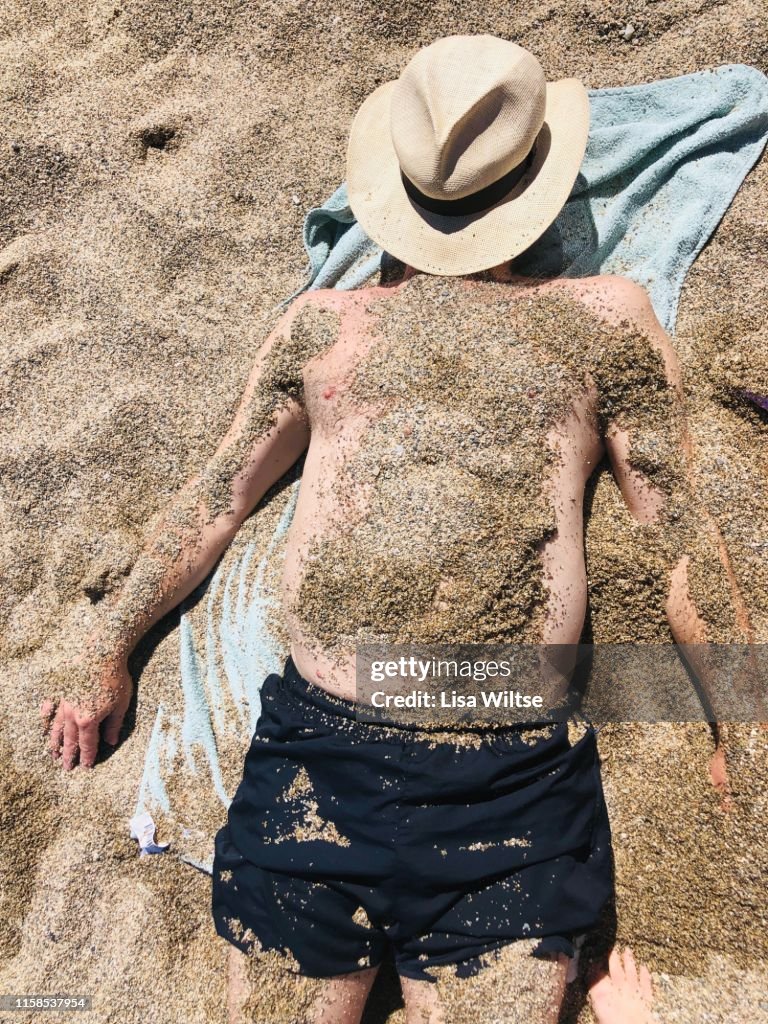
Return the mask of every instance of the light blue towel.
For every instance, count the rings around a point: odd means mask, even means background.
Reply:
[[[605,273],[623,274],[646,287],[661,322],[673,332],[680,291],[687,271],[711,235],[744,178],[759,157],[768,137],[768,79],[759,70],[741,65],[732,65],[644,85],[590,91],[591,123],[588,147],[579,177],[565,208],[545,235],[526,255],[520,272],[573,277]],[[180,670],[184,707],[182,716],[159,707],[135,812],[148,811],[160,820],[160,838],[170,838],[182,859],[210,872],[213,838],[200,823],[210,818],[210,806],[223,810],[231,800],[219,751],[236,739],[243,751],[233,777],[237,779],[259,709],[259,688],[266,672],[280,670],[285,653],[268,612],[276,612],[274,592],[265,584],[265,572],[290,524],[298,481],[277,499],[282,502],[272,537],[261,537],[260,558],[253,558],[255,540],[240,555],[228,552],[207,584],[206,599],[182,615],[180,630]],[[303,240],[310,258],[309,278],[303,288],[351,288],[361,285],[379,269],[383,253],[355,223],[343,184],[323,206],[307,214]],[[196,807],[199,817],[175,807],[170,790],[178,791],[178,771],[184,772],[184,808]]]
[[[757,69],[743,65],[727,65],[716,69],[639,85],[590,91],[591,124],[587,149],[578,178],[566,206],[545,235],[520,259],[520,273],[573,277],[606,274],[625,275],[647,288],[660,322],[673,332],[679,297],[687,271],[721,219],[748,171],[758,159],[768,139],[768,78]],[[304,244],[310,259],[309,278],[304,288],[353,288],[365,282],[379,267],[382,253],[357,224],[347,202],[346,187],[343,183],[322,207],[310,211],[304,223]]]

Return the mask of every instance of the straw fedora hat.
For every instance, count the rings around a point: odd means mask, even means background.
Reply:
[[[419,270],[438,275],[463,275],[493,267],[518,255],[543,234],[565,204],[577,176],[586,147],[589,124],[589,102],[585,86],[576,78],[547,83],[542,67],[532,53],[514,43],[489,35],[445,37],[418,51],[397,80],[382,85],[365,100],[352,123],[347,155],[348,196],[352,211],[367,234],[393,256]]]

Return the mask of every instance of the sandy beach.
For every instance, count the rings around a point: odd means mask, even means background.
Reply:
[[[0,12],[0,561],[0,656],[2,660],[0,904],[0,993],[90,994],[94,1008],[76,1017],[85,1024],[135,1024],[150,1019],[192,1024],[225,1024],[225,948],[210,920],[210,879],[169,854],[140,860],[128,830],[156,706],[178,702],[178,613],[160,622],[130,660],[139,695],[122,745],[93,771],[62,772],[50,762],[37,711],[51,687],[51,665],[66,666],[104,597],[119,587],[171,495],[209,458],[232,419],[256,350],[278,315],[276,306],[304,281],[303,218],[344,180],[348,125],[359,104],[378,85],[395,77],[418,48],[447,33],[493,32],[533,50],[550,79],[575,76],[592,88],[638,83],[736,62],[768,71],[768,14],[763,0],[570,0],[516,4],[319,3],[315,0],[96,0],[64,4],[7,0]],[[628,941],[654,973],[662,1022],[724,1024],[768,1023],[768,731],[743,722],[726,728],[733,807],[723,812],[707,773],[714,743],[707,725],[611,724],[600,730],[599,745],[615,847],[617,890],[616,914],[590,943],[587,954]],[[768,164],[764,158],[750,174],[685,282],[674,343],[683,366],[700,492],[723,533],[759,644],[768,642],[768,414],[737,395],[739,387],[768,394]],[[586,546],[593,642],[670,642],[671,635],[638,553],[637,530],[606,467],[592,486]],[[390,973],[378,979],[367,1024],[402,1024],[405,1015]],[[246,523],[235,543],[266,542],[281,496]],[[591,1019],[581,980],[570,986],[562,1024],[587,1024]],[[36,1022],[34,1013],[0,1011],[0,1021]]]

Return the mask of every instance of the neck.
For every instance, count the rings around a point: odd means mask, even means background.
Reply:
[[[525,286],[531,286],[540,282],[532,278],[512,272],[509,261],[495,267],[473,274],[461,275],[460,279],[466,280],[481,279],[494,281],[500,283],[513,283]],[[401,281],[405,282],[422,272],[410,266],[406,265]]]

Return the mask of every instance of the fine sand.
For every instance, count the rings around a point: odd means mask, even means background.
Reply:
[[[178,616],[162,621],[130,662],[140,686],[126,741],[94,771],[65,774],[50,764],[39,730],[37,707],[52,685],[46,675],[54,650],[76,649],[100,599],[116,590],[169,497],[211,456],[236,407],[256,349],[276,316],[275,305],[301,283],[305,260],[300,241],[302,218],[343,180],[348,123],[364,96],[398,72],[419,46],[450,33],[488,31],[516,40],[538,54],[549,78],[580,76],[589,87],[616,86],[742,61],[768,71],[766,9],[761,0],[564,1],[558,4],[354,3],[335,5],[293,0],[89,0],[62,4],[7,0],[0,11],[0,407],[2,418],[0,453],[0,654],[3,660],[0,935],[0,993],[91,994],[95,1009],[77,1020],[121,1024],[147,1020],[224,1024],[226,944],[215,936],[209,912],[209,878],[169,855],[139,860],[127,830],[156,706],[178,700]],[[748,724],[728,727],[733,808],[724,814],[707,779],[712,737],[704,726],[612,725],[599,738],[616,852],[617,906],[595,946],[629,941],[654,972],[665,1022],[768,1021],[768,922],[765,909],[768,733]],[[765,325],[768,308],[768,163],[754,169],[686,282],[675,341],[684,369],[700,490],[725,537],[759,643],[768,642],[767,415],[737,397],[738,387],[768,391]],[[657,595],[637,551],[636,532],[609,473],[602,472],[591,491],[587,549],[594,642],[670,639]],[[378,984],[370,1020],[404,1021],[390,977]],[[580,982],[570,987],[563,1021],[590,1021]],[[33,1013],[0,1013],[0,1020],[33,1021]],[[257,514],[242,534],[258,537]]]

